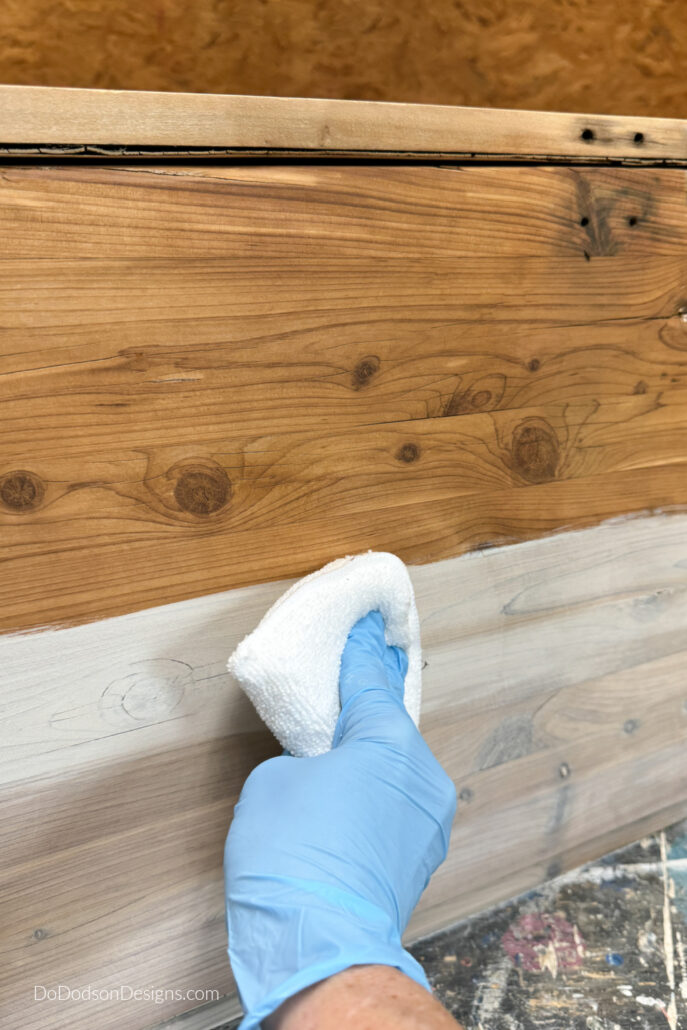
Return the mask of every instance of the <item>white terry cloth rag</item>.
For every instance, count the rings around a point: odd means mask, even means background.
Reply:
[[[409,659],[403,701],[415,724],[419,725],[421,698],[421,654],[419,621],[412,584],[404,562],[391,552],[369,552],[337,559],[295,583],[269,609],[253,632],[244,638],[228,660],[227,669],[236,678],[262,718],[281,744],[295,757],[314,756],[330,750],[340,709],[339,680],[341,658],[349,631],[360,618],[377,609],[384,619],[386,643],[404,648]]]

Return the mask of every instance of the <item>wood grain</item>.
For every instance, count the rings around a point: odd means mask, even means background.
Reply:
[[[52,144],[78,154],[84,146],[173,148],[221,148],[245,156],[270,152],[277,157],[294,154],[444,155],[472,159],[476,157],[601,160],[626,159],[633,161],[687,161],[687,122],[677,119],[509,110],[400,103],[212,94],[121,91],[6,85],[0,86],[0,144],[10,152],[13,144],[37,151]]]
[[[304,574],[340,554],[371,548],[392,550],[414,564],[443,559],[477,546],[523,540],[633,511],[675,509],[687,503],[687,292],[685,172],[649,169],[277,167],[145,169],[74,167],[6,168],[0,183],[0,230],[2,236],[0,391],[5,435],[0,463],[0,553],[10,573],[0,581],[0,625],[4,631],[81,622],[271,579]]]
[[[33,1001],[33,984],[111,987],[122,984],[232,991],[226,955],[221,870],[223,841],[240,786],[254,764],[280,750],[225,669],[226,656],[289,583],[271,582],[73,628],[2,637],[4,747],[0,759],[3,864],[0,872],[2,1017],[9,1030],[121,1026],[136,1030],[194,1006],[177,1001],[39,1003]],[[426,890],[409,929],[408,940],[536,884],[687,811],[685,636],[687,613],[687,516],[677,515],[638,518],[410,568],[420,612],[425,658],[422,728],[427,740],[457,784],[459,807],[449,857]]]

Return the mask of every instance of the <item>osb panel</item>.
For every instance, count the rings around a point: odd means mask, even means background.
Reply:
[[[479,3],[440,0],[424,9],[413,0],[369,0],[365,4],[342,0],[322,0],[311,4],[296,0],[153,0],[141,5],[114,3],[110,0],[5,0],[0,11],[0,80],[6,83],[330,97],[682,117],[687,113],[682,76],[681,42],[687,29],[687,5],[677,0],[565,0],[483,0]]]

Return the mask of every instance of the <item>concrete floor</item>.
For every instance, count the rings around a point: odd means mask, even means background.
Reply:
[[[410,949],[425,969],[438,998],[468,1030],[658,1030],[687,1028],[687,820],[561,877],[521,897],[421,941]],[[216,1030],[233,1030],[240,1022],[233,1021]]]

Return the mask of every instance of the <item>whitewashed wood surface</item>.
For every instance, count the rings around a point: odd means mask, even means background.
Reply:
[[[5,1027],[145,1027],[193,1006],[144,1002],[34,1003],[33,983],[189,985],[233,989],[226,956],[221,873],[222,848],[233,802],[253,761],[273,748],[252,708],[224,668],[228,654],[289,583],[281,581],[204,597],[70,629],[0,637],[2,740],[0,771],[3,810],[0,873],[2,1020]],[[455,781],[460,799],[449,858],[433,879],[409,926],[409,940],[533,885],[687,811],[687,515],[658,513],[412,568],[426,657],[422,730]]]

